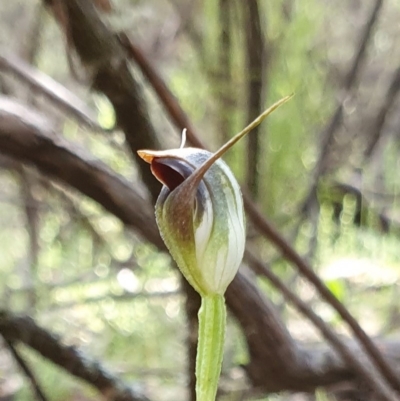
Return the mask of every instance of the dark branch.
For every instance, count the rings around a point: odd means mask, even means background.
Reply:
[[[385,94],[382,104],[369,129],[366,137],[369,142],[367,147],[364,153],[364,158],[368,160],[372,155],[382,135],[384,125],[387,117],[400,91],[400,66],[394,72],[392,76],[388,87]]]
[[[264,39],[262,26],[264,26],[259,9],[258,0],[250,0],[241,4],[243,4],[245,19],[246,45],[246,56],[247,88],[247,122],[249,123],[262,113],[263,105],[263,98],[265,89],[263,85],[263,76],[265,72],[264,59]],[[246,184],[253,199],[257,199],[259,191],[259,174],[261,149],[259,136],[262,127],[258,126],[253,131],[247,138],[247,161]]]
[[[124,50],[115,34],[109,30],[100,17],[93,1],[83,0],[53,1],[47,0],[44,3],[61,7],[63,22],[59,21],[61,28],[65,30],[65,34],[69,45],[75,50],[91,81],[92,88],[106,96],[114,107],[118,127],[122,129],[133,157],[137,161],[141,176],[155,201],[160,191],[160,185],[154,177],[145,162],[139,159],[136,153],[137,149],[156,149],[160,148],[155,131],[150,121],[145,102],[138,83],[133,76]],[[60,12],[54,12],[55,17],[60,17]]]
[[[350,69],[348,72],[343,85],[344,89],[347,90],[351,89],[355,84],[357,80],[361,67],[363,61],[366,55],[367,46],[371,37],[375,25],[378,20],[384,1],[382,0],[376,0],[372,9],[369,17],[365,25],[363,30],[360,35],[360,40],[357,51],[354,58]]]
[[[39,401],[47,401],[47,397],[46,397],[37,380],[34,374],[25,361],[19,353],[15,347],[13,341],[5,337],[3,337],[13,357],[25,375],[28,379],[32,387],[34,393],[36,397]]]
[[[194,146],[200,148],[207,148],[201,140],[194,127],[187,115],[180,105],[177,99],[170,90],[158,73],[144,54],[127,36],[126,34],[122,33],[118,36],[129,57],[133,59],[140,68],[143,74],[148,80],[167,111],[168,115],[179,130],[187,129],[187,137],[189,142]]]
[[[76,347],[63,345],[58,337],[37,325],[31,317],[20,316],[16,316],[4,310],[0,310],[0,333],[7,341],[20,342],[28,346],[44,357],[71,374],[81,379],[96,388],[107,400],[118,401],[149,401],[147,397],[132,388],[124,383],[97,362],[89,359],[79,351]]]
[[[132,189],[132,185],[109,169],[105,164],[97,160],[76,145],[72,145],[55,133],[48,121],[39,114],[12,101],[0,97],[0,152],[20,160],[34,164],[43,172],[64,182],[100,203],[104,208],[118,217],[126,224],[133,226],[149,241],[156,245],[161,249],[165,249],[154,220],[154,215],[145,199]]]

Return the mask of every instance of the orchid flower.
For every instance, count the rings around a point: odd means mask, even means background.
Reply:
[[[151,165],[151,170],[154,175],[163,185],[155,207],[156,219],[162,238],[185,278],[201,296],[202,304],[199,313],[199,335],[196,364],[196,387],[197,401],[215,401],[222,361],[226,321],[226,311],[224,293],[236,274],[243,257],[245,245],[245,222],[242,197],[239,185],[230,169],[220,158],[224,153],[278,107],[292,97],[288,96],[277,102],[239,133],[214,153],[195,148],[183,148],[184,140],[180,148],[162,151],[146,150],[138,151],[139,156]]]

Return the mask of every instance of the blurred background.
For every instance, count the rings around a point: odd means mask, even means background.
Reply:
[[[250,0],[116,0],[92,1],[92,10],[104,23],[104,27],[128,61],[128,73],[135,82],[155,134],[153,145],[161,149],[179,147],[180,133],[137,58],[141,55],[170,89],[208,149],[215,150],[275,101],[294,92],[294,98],[224,156],[247,194],[299,254],[310,263],[317,275],[371,336],[399,344],[400,190],[400,3],[396,0]],[[185,311],[185,296],[179,275],[167,253],[159,251],[138,229],[66,179],[56,170],[43,169],[35,160],[42,148],[19,151],[8,144],[6,133],[0,138],[0,321],[0,400],[34,400],[34,382],[42,388],[49,401],[99,400],[98,390],[38,354],[36,347],[20,338],[15,345],[6,320],[29,315],[39,327],[57,335],[65,346],[76,346],[84,356],[97,361],[134,390],[151,400],[182,401],[190,398],[186,339],[190,330]],[[152,189],[143,177],[127,142],[126,130],[115,108],[115,98],[103,91],[94,71],[102,62],[95,48],[76,47],[86,30],[72,31],[81,20],[67,21],[64,1],[20,0],[0,3],[0,98],[34,110],[52,123],[56,144],[70,144],[79,156],[82,148],[90,161],[101,160],[112,173],[122,177],[150,207]],[[249,362],[248,345],[239,320],[229,316],[220,400],[353,400],[351,393],[321,384],[306,389],[286,387],[273,394],[252,384],[243,367]],[[248,223],[248,246],[315,312],[341,336],[351,336],[338,314],[319,298],[316,289],[301,276],[262,233]],[[316,347],[327,345],[314,325],[296,311],[268,281],[242,267],[265,298],[271,301],[294,341]],[[31,380],[17,359],[22,359],[36,376]],[[132,42],[137,52],[127,52],[126,37]],[[10,110],[0,102],[0,119]],[[400,349],[397,345],[396,361],[400,363]],[[328,385],[342,385],[339,378]]]

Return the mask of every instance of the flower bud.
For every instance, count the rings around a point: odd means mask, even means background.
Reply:
[[[161,235],[171,254],[189,283],[201,294],[223,294],[235,275],[243,257],[245,242],[245,227],[242,196],[237,182],[229,168],[222,160],[218,159],[200,173],[199,169],[214,155],[206,150],[191,148],[183,148],[164,151],[140,151],[139,155],[146,161],[150,163],[153,174],[164,185],[156,204],[156,217]]]

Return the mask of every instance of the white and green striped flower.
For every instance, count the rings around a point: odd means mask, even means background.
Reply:
[[[204,150],[192,148],[182,148],[165,151],[142,151],[141,156],[150,163],[153,174],[164,184],[156,205],[157,222],[163,238],[172,256],[191,285],[201,294],[223,294],[235,275],[243,256],[245,241],[245,227],[242,197],[238,183],[227,165],[220,159],[216,160],[203,175],[196,189],[190,185],[185,185],[195,171],[211,157],[212,153]]]

